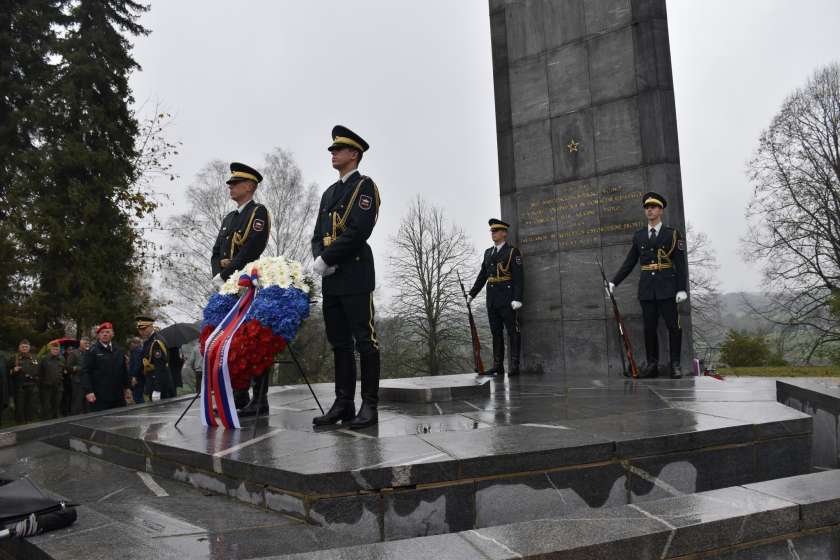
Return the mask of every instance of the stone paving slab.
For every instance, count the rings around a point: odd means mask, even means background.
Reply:
[[[777,397],[779,401],[798,411],[802,411],[812,417],[812,463],[816,468],[831,469],[840,468],[840,380],[820,378],[802,379],[782,379],[777,382]]]
[[[822,473],[774,481],[767,486],[757,485],[720,489],[708,492],[613,508],[569,514],[556,519],[544,519],[449,534],[308,553],[272,557],[273,560],[371,559],[458,558],[462,560],[511,559],[515,558],[540,559],[680,558],[696,554],[723,560],[794,558],[837,559],[840,516],[840,496],[821,496],[821,489],[838,481],[836,473]],[[807,528],[821,531],[803,533],[800,519],[810,505],[820,505],[827,513],[817,522],[809,524]],[[791,499],[773,496],[763,491],[773,487]]]
[[[490,377],[480,376],[473,374],[457,374],[442,376],[429,376],[399,379],[386,379],[381,381],[379,395],[381,401],[408,402],[441,402],[487,396],[491,391]]]
[[[748,489],[801,505],[801,529],[810,529],[826,525],[840,518],[840,469],[818,473],[768,481],[746,485]]]
[[[284,515],[246,505],[230,498],[207,494],[162,477],[149,477],[149,484],[136,472],[84,455],[37,442],[31,442],[12,449],[0,450],[0,476],[12,478],[27,476],[52,495],[80,504],[77,522],[68,528],[14,543],[0,543],[0,558],[4,551],[15,558],[96,559],[124,558],[139,559],[177,559],[194,558],[221,559],[256,558],[284,551],[308,551],[370,541],[367,535],[358,535],[353,531],[342,531],[338,524],[333,528],[316,527]]]

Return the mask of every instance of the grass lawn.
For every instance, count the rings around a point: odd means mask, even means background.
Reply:
[[[789,377],[840,377],[840,366],[787,366],[783,367],[749,367],[719,368],[718,373],[727,376]]]

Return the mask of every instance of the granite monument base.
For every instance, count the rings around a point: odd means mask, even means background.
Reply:
[[[77,417],[61,424],[63,435],[50,438],[52,444],[162,479],[176,481],[348,536],[356,542],[375,542],[462,531],[650,501],[805,473],[810,470],[811,418],[776,402],[775,383],[723,382],[708,378],[604,384],[598,381],[569,388],[549,378],[524,377],[515,379],[493,379],[482,383],[486,394],[437,402],[381,402],[379,425],[356,432],[338,426],[315,430],[310,421],[318,410],[305,385],[273,388],[269,396],[271,414],[258,420],[246,420],[242,430],[204,429],[194,409],[174,428],[184,402],[121,410],[95,417]],[[314,386],[322,401],[330,401],[331,385]],[[463,376],[452,376],[454,384],[463,385]],[[411,385],[410,379],[395,384]]]
[[[813,417],[812,466],[819,469],[840,469],[840,381],[834,378],[812,379],[791,379],[777,382],[777,397],[778,401]]]

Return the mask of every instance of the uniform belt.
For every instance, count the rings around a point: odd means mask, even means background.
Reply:
[[[494,284],[497,283],[510,281],[512,280],[512,276],[495,276],[497,277],[492,277],[488,278],[488,283]]]
[[[657,271],[661,270],[670,269],[674,266],[670,263],[662,263],[660,264],[656,263],[652,263],[654,264],[642,265],[641,268],[642,271]]]

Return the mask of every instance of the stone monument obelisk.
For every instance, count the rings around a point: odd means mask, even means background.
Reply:
[[[640,197],[652,189],[668,199],[664,222],[685,231],[676,119],[665,0],[489,0],[495,94],[502,219],[512,224],[512,241],[522,249],[526,268],[525,304],[520,317],[523,340],[523,369],[568,379],[573,375],[602,380],[621,376],[621,352],[612,310],[608,307],[597,262],[603,262],[609,279],[627,254],[633,232],[645,225]],[[617,295],[639,364],[645,361],[640,311],[636,297],[638,269],[618,288]],[[687,373],[692,341],[687,303],[682,305],[683,367]],[[667,335],[660,325],[660,363],[667,363]]]

